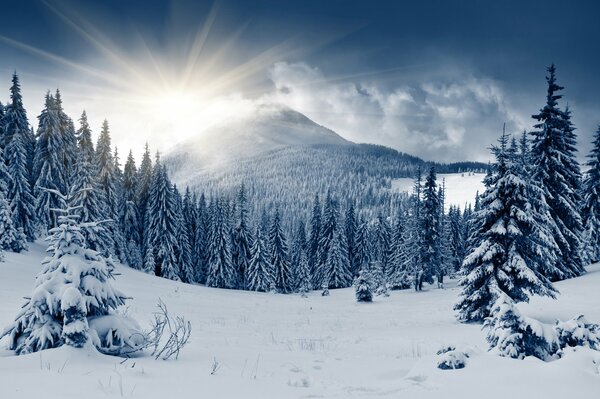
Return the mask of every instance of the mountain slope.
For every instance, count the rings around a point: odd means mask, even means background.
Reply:
[[[282,106],[270,105],[257,108],[255,112],[212,128],[198,137],[181,144],[173,151],[164,157],[172,179],[179,187],[189,186],[196,191],[211,195],[232,195],[244,182],[251,200],[252,212],[257,216],[262,210],[282,206],[291,219],[307,217],[316,193],[323,197],[329,190],[339,199],[353,202],[357,209],[375,215],[380,210],[388,208],[391,203],[396,205],[407,196],[392,188],[392,180],[400,178],[413,177],[419,167],[425,171],[432,163],[384,146],[352,143],[326,128],[317,124],[302,114]],[[437,171],[449,173],[467,170],[484,170],[485,164],[465,162],[447,165],[436,164]]]
[[[352,144],[331,130],[316,123],[304,115],[285,106],[274,104],[263,104],[256,107],[250,114],[231,119],[211,127],[195,137],[177,145],[167,156],[166,160],[172,173],[177,174],[180,170],[186,174],[189,169],[199,170],[208,167],[220,166],[226,163],[258,155],[267,152],[287,147],[307,146],[321,144],[348,145]]]

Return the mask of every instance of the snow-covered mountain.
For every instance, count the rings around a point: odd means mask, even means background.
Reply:
[[[173,176],[175,181],[179,181],[194,172],[210,166],[218,166],[282,148],[328,144],[329,145],[351,145],[351,143],[333,131],[316,123],[301,113],[279,104],[263,104],[256,106],[252,111],[241,116],[232,118],[212,126],[194,137],[178,144],[166,155],[165,159]]]
[[[389,190],[394,179],[413,177],[418,167],[424,170],[432,163],[387,147],[368,144],[358,144],[348,141],[327,127],[321,126],[304,115],[285,106],[274,104],[263,104],[246,113],[211,127],[196,136],[181,143],[163,157],[172,180],[180,187],[188,186],[204,193],[232,194],[244,182],[256,204],[269,207],[284,203],[291,212],[308,210],[316,193],[324,194],[329,190],[343,198],[354,201],[362,206],[373,209],[389,201]],[[486,165],[466,162],[457,164],[437,165],[438,172],[450,173],[467,170],[483,170]]]

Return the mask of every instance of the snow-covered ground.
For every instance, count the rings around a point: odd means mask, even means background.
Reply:
[[[445,179],[446,189],[446,202],[445,200],[446,210],[449,205],[456,205],[463,209],[467,203],[473,204],[478,190],[480,194],[486,189],[482,181],[486,174],[479,173],[466,173],[440,174],[437,175],[438,185]],[[400,178],[392,181],[392,188],[401,192],[413,193],[414,179],[410,178]]]
[[[177,361],[157,361],[147,356],[126,360],[66,347],[18,357],[7,351],[0,352],[0,398],[94,398],[117,397],[152,398],[444,398],[593,398],[600,392],[600,353],[582,348],[548,364],[533,358],[518,360],[502,358],[486,353],[485,332],[478,326],[456,323],[452,308],[459,291],[452,280],[444,291],[435,288],[419,293],[412,291],[393,292],[389,298],[377,297],[373,304],[356,304],[352,289],[332,290],[330,298],[314,293],[307,297],[232,291],[187,285],[153,277],[120,265],[116,286],[132,297],[127,312],[147,327],[159,297],[167,304],[171,313],[185,315],[193,324],[192,341]],[[525,314],[550,322],[555,318],[568,319],[583,313],[591,321],[600,322],[600,265],[593,265],[586,276],[557,284],[562,294],[557,301],[537,298],[521,308]],[[34,244],[29,254],[6,254],[6,263],[0,263],[0,327],[9,324],[23,302],[22,297],[30,294],[45,248]],[[436,368],[436,351],[445,344],[469,346],[475,351],[465,369],[445,371]],[[218,363],[217,371],[211,375],[213,361]],[[6,338],[0,344],[5,348]]]

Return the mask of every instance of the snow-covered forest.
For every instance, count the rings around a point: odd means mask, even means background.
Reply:
[[[307,167],[307,161],[290,153],[293,149],[267,157],[278,161],[260,163],[272,172],[256,171],[241,179],[233,194],[225,188],[220,193],[213,177],[203,186],[178,188],[171,182],[168,170],[157,152],[154,156],[148,146],[138,164],[130,151],[123,165],[116,148],[112,148],[109,124],[104,121],[95,146],[85,111],[76,123],[64,113],[60,92],[48,93],[35,134],[31,129],[21,95],[19,77],[14,74],[9,103],[2,110],[2,137],[6,169],[2,174],[8,219],[3,249],[19,251],[57,225],[54,209],[59,207],[58,199],[46,189],[66,193],[76,189],[79,222],[105,221],[98,231],[84,233],[87,246],[132,267],[165,278],[215,287],[289,293],[315,289],[349,287],[362,268],[372,270],[378,291],[409,288],[417,277],[430,283],[459,271],[473,209],[453,207],[445,214],[443,208],[444,186],[436,178],[436,170],[458,170],[471,164],[436,165],[380,147],[311,148],[319,154],[312,162],[321,165],[319,169]],[[389,190],[391,178],[405,175],[417,173],[416,189],[423,194],[411,197]],[[430,233],[436,249],[430,260],[422,264],[419,259],[426,255]],[[308,179],[313,184],[300,187],[292,175],[317,173]],[[296,164],[284,166],[281,158],[298,160]],[[245,161],[240,170],[251,170],[252,161]],[[445,239],[448,250],[444,253],[439,249]],[[251,178],[255,175],[263,176],[261,181]],[[422,225],[429,229],[421,235]],[[337,151],[344,155],[331,156]]]
[[[130,266],[126,273],[129,283],[152,284],[156,277],[176,281],[175,296],[203,285],[199,300],[211,287],[229,290],[218,291],[218,301],[238,301],[240,293],[231,290],[266,292],[270,302],[305,300],[317,307],[327,296],[338,296],[339,291],[349,306],[378,302],[403,289],[402,299],[415,302],[452,300],[457,322],[485,326],[487,349],[493,354],[515,359],[531,356],[546,362],[566,357],[573,347],[600,349],[600,326],[582,316],[557,321],[543,317],[538,319],[523,312],[526,302],[552,300],[560,295],[561,286],[573,290],[576,285],[561,282],[585,275],[587,266],[600,260],[600,127],[595,137],[584,171],[578,163],[576,130],[553,65],[548,68],[546,100],[535,115],[529,132],[508,132],[500,126],[497,142],[491,148],[493,162],[486,167],[485,190],[473,198],[472,204],[445,206],[445,181],[436,177],[441,172],[478,170],[481,164],[467,162],[450,166],[427,162],[377,146],[348,147],[320,145],[307,148],[283,148],[265,155],[259,163],[255,158],[242,159],[233,171],[220,172],[208,169],[190,179],[190,187],[176,187],[168,167],[177,167],[177,160],[154,153],[147,144],[141,160],[134,159],[132,150],[122,162],[118,149],[112,146],[109,123],[105,119],[95,143],[85,110],[75,122],[64,110],[60,91],[48,93],[34,132],[22,98],[20,82],[15,72],[6,105],[0,104],[0,258],[16,259],[13,253],[23,254],[40,245],[40,238],[49,241],[33,293],[4,332],[9,349],[20,355],[65,345],[81,349],[89,342],[103,354],[129,356],[153,345],[149,342],[156,329],[145,333],[135,320],[120,311],[129,298],[112,285],[120,264]],[[460,333],[451,333],[456,342],[442,339],[435,366],[442,370],[467,368],[470,358],[477,356],[476,344],[460,342]],[[392,190],[391,179],[411,175],[415,181],[411,195]],[[182,348],[187,342],[190,326],[180,318]],[[457,286],[458,298],[438,293]],[[211,375],[219,374],[220,365],[215,357]],[[179,356],[179,346],[160,352]],[[292,385],[310,386],[310,380],[296,380]],[[195,307],[210,307],[209,303],[189,303]],[[389,319],[405,317],[402,314],[390,314]]]

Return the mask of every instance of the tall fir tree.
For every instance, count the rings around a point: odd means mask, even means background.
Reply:
[[[391,246],[390,251],[390,255],[389,266],[387,270],[387,279],[390,289],[394,290],[410,288],[412,282],[410,276],[409,270],[407,270],[405,260],[405,251],[409,249],[405,246],[406,235],[405,228],[406,220],[406,216],[399,210],[393,229]]]
[[[189,283],[194,281],[194,274],[192,266],[192,248],[190,243],[190,239],[184,218],[183,207],[183,200],[176,186],[174,186],[173,191],[175,199],[176,236],[176,239],[178,244],[176,248],[176,256],[178,268],[178,275],[183,282]]]
[[[557,228],[554,232],[554,239],[559,245],[561,255],[554,272],[545,276],[554,281],[581,275],[584,271],[580,252],[582,247],[581,236],[583,230],[581,217],[579,210],[581,201],[580,194],[580,181],[581,175],[575,155],[576,151],[575,145],[576,139],[573,126],[570,121],[570,111],[561,111],[558,106],[558,101],[563,96],[557,93],[564,88],[557,84],[555,66],[551,65],[548,69],[548,75],[546,79],[548,84],[546,103],[539,113],[533,116],[539,123],[535,125],[536,131],[531,132],[532,139],[531,146],[532,179],[540,187],[545,198],[541,200],[548,203],[551,217]]]
[[[152,181],[153,169],[152,161],[148,143],[146,143],[137,178],[136,203],[139,216],[139,225],[138,229],[142,245],[142,253],[146,252],[145,245],[147,241],[146,234],[147,236],[147,205]]]
[[[405,258],[404,262],[406,270],[410,270],[414,280],[414,287],[416,291],[422,290],[423,272],[423,260],[424,254],[422,221],[422,178],[420,166],[419,165],[415,178],[413,188],[413,194],[411,212],[407,226],[407,230],[405,242]]]
[[[0,252],[7,250],[12,250],[15,244],[17,237],[17,232],[14,227],[11,212],[10,206],[4,195],[4,191],[0,189]]]
[[[140,270],[143,265],[143,261],[141,252],[140,217],[136,204],[137,186],[137,179],[138,173],[132,151],[130,151],[127,158],[123,171],[122,186],[119,214],[119,223],[123,237],[127,245],[127,260],[129,265]]]
[[[243,182],[236,198],[236,206],[235,225],[233,239],[233,249],[232,254],[234,265],[237,271],[238,281],[237,285],[242,289],[245,289],[246,283],[245,278],[247,269],[251,258],[252,238],[250,227],[248,204],[248,199]]]
[[[437,274],[441,268],[441,244],[440,219],[441,205],[437,186],[435,168],[432,166],[425,180],[423,191],[423,230],[422,241],[423,254],[422,258],[423,272],[423,281],[433,284],[433,276]]]
[[[505,294],[517,302],[528,301],[530,295],[536,294],[554,297],[556,292],[549,280],[540,273],[540,263],[556,261],[555,247],[549,247],[540,231],[541,227],[531,213],[532,206],[529,201],[527,184],[518,173],[517,163],[507,149],[508,137],[504,132],[499,141],[499,147],[492,147],[496,158],[496,173],[490,185],[485,191],[481,199],[481,209],[475,213],[477,240],[463,263],[467,273],[460,282],[462,293],[455,308],[458,312],[459,320],[469,322],[480,322],[489,317],[493,305],[500,296]]]
[[[126,249],[126,243],[122,235],[119,226],[119,202],[121,185],[120,172],[116,165],[111,143],[110,131],[108,122],[105,118],[103,122],[100,134],[97,141],[95,156],[98,183],[104,197],[106,206],[106,215],[111,222],[104,225],[104,227],[113,238],[113,253],[123,262],[127,262]]]
[[[583,236],[585,245],[583,254],[586,263],[594,263],[600,261],[600,125],[594,135],[593,147],[588,156],[588,161],[586,165],[588,168],[583,185],[583,202],[582,215],[584,230]]]
[[[208,209],[206,203],[205,195],[201,194],[197,204],[197,213],[196,232],[194,252],[196,260],[195,273],[195,280],[200,283],[205,283],[208,270],[208,241],[210,234],[210,219]]]
[[[315,275],[317,282],[316,287],[322,287],[326,284],[328,288],[333,288],[348,287],[352,282],[346,281],[350,273],[347,252],[345,246],[346,242],[344,238],[340,239],[340,234],[343,229],[339,221],[339,205],[337,201],[329,191],[325,200],[325,205],[323,211],[323,220],[321,224],[321,231],[319,235],[318,258],[318,263]],[[336,281],[332,282],[333,277]]]
[[[178,244],[176,235],[177,233],[177,220],[175,212],[176,203],[172,185],[168,178],[166,169],[158,160],[154,166],[153,175],[148,204],[148,230],[146,248],[147,252],[151,248],[155,267],[154,271],[155,275],[167,278],[173,280],[179,280],[179,273],[176,256]],[[149,254],[146,254],[145,259],[151,258]]]
[[[55,226],[56,222],[56,215],[51,210],[59,207],[58,198],[46,189],[55,190],[61,192],[66,192],[68,184],[64,177],[64,165],[62,157],[62,149],[65,145],[60,128],[60,121],[56,101],[53,96],[47,93],[45,101],[45,108],[38,117],[38,129],[36,134],[37,140],[33,165],[33,171],[35,178],[34,194],[37,200],[36,213],[42,230],[46,230]]]
[[[206,279],[206,285],[210,287],[227,288],[237,288],[237,274],[233,262],[231,250],[231,242],[230,225],[228,204],[224,198],[220,199],[213,199],[210,206],[210,234],[208,238],[208,267]]]
[[[62,168],[61,175],[66,187],[71,187],[75,173],[75,164],[77,160],[77,141],[75,127],[72,119],[65,114],[63,107],[61,92],[57,89],[54,98],[54,102],[56,109],[56,115],[58,119],[60,140],[62,144],[58,154],[59,161],[61,162]]]
[[[460,209],[458,206],[449,206],[448,217],[449,231],[450,237],[449,241],[451,256],[451,274],[459,272],[465,255],[466,237],[465,238],[466,230],[464,223],[465,219],[464,219]]]
[[[318,194],[316,194],[314,199],[310,224],[310,235],[308,243],[308,260],[311,270],[311,274],[313,278],[313,287],[321,287],[321,281],[318,281],[318,269],[319,259],[320,237],[322,225],[322,216],[321,205]]]
[[[118,211],[118,180],[113,153],[111,146],[111,140],[108,120],[104,119],[96,147],[96,164],[99,182],[100,186],[104,193],[106,200],[108,216],[117,221]]]
[[[329,251],[326,261],[324,274],[327,278],[323,279],[329,282],[328,288],[343,288],[350,287],[353,281],[349,266],[348,254],[346,247],[347,242],[346,242],[343,230],[339,229],[335,234],[332,241],[330,242]]]
[[[33,241],[36,237],[36,227],[37,223],[35,209],[35,198],[32,193],[27,167],[28,163],[25,136],[23,130],[13,130],[11,139],[6,148],[7,159],[8,163],[8,172],[11,177],[7,197],[10,203],[14,225],[16,229],[21,229],[29,241]]]
[[[246,274],[247,290],[268,292],[275,283],[275,276],[273,268],[270,262],[270,256],[267,249],[267,244],[261,228],[257,226],[255,237],[251,251],[251,259]]]
[[[6,149],[16,131],[21,133],[25,151],[28,161],[26,169],[28,178],[30,178],[31,170],[31,163],[33,159],[33,152],[35,144],[35,139],[31,133],[26,111],[24,107],[19,78],[15,71],[12,78],[12,84],[10,90],[10,102],[4,108],[3,116],[0,122],[2,136],[0,136],[0,148]],[[30,184],[32,183],[30,179]]]
[[[369,268],[371,263],[372,252],[369,224],[363,217],[358,224],[355,239],[355,260],[356,264],[360,270]]]
[[[347,249],[347,254],[349,265],[349,269],[351,274],[353,278],[358,276],[359,270],[359,265],[357,264],[356,249],[356,243],[355,245],[356,238],[357,222],[356,218],[355,209],[352,201],[348,206],[346,210],[344,222],[345,246]]]
[[[185,230],[186,237],[188,241],[189,249],[189,255],[190,281],[194,282],[198,282],[197,277],[199,264],[197,252],[195,250],[197,246],[198,214],[195,196],[192,193],[188,186],[186,189],[183,199],[182,208],[182,225]]]
[[[277,208],[269,231],[269,244],[270,260],[275,276],[275,286],[278,292],[283,293],[290,293],[293,289],[292,271],[290,263],[288,244],[282,228],[280,214]]]
[[[103,191],[99,185],[97,178],[97,170],[94,155],[94,150],[91,135],[91,130],[88,123],[86,114],[84,110],[79,121],[80,127],[77,132],[78,144],[77,158],[73,182],[73,188],[76,192],[75,199],[79,206],[74,212],[79,217],[78,221],[83,223],[103,221],[107,220],[106,203]],[[113,253],[113,238],[107,229],[103,228],[101,229],[86,229],[82,231],[85,241],[87,247],[100,253],[104,256],[108,256]]]
[[[312,289],[312,277],[310,273],[310,267],[308,263],[308,258],[307,253],[308,245],[306,233],[306,228],[304,222],[301,220],[298,224],[291,256],[294,275],[294,287],[296,291],[304,295]]]

